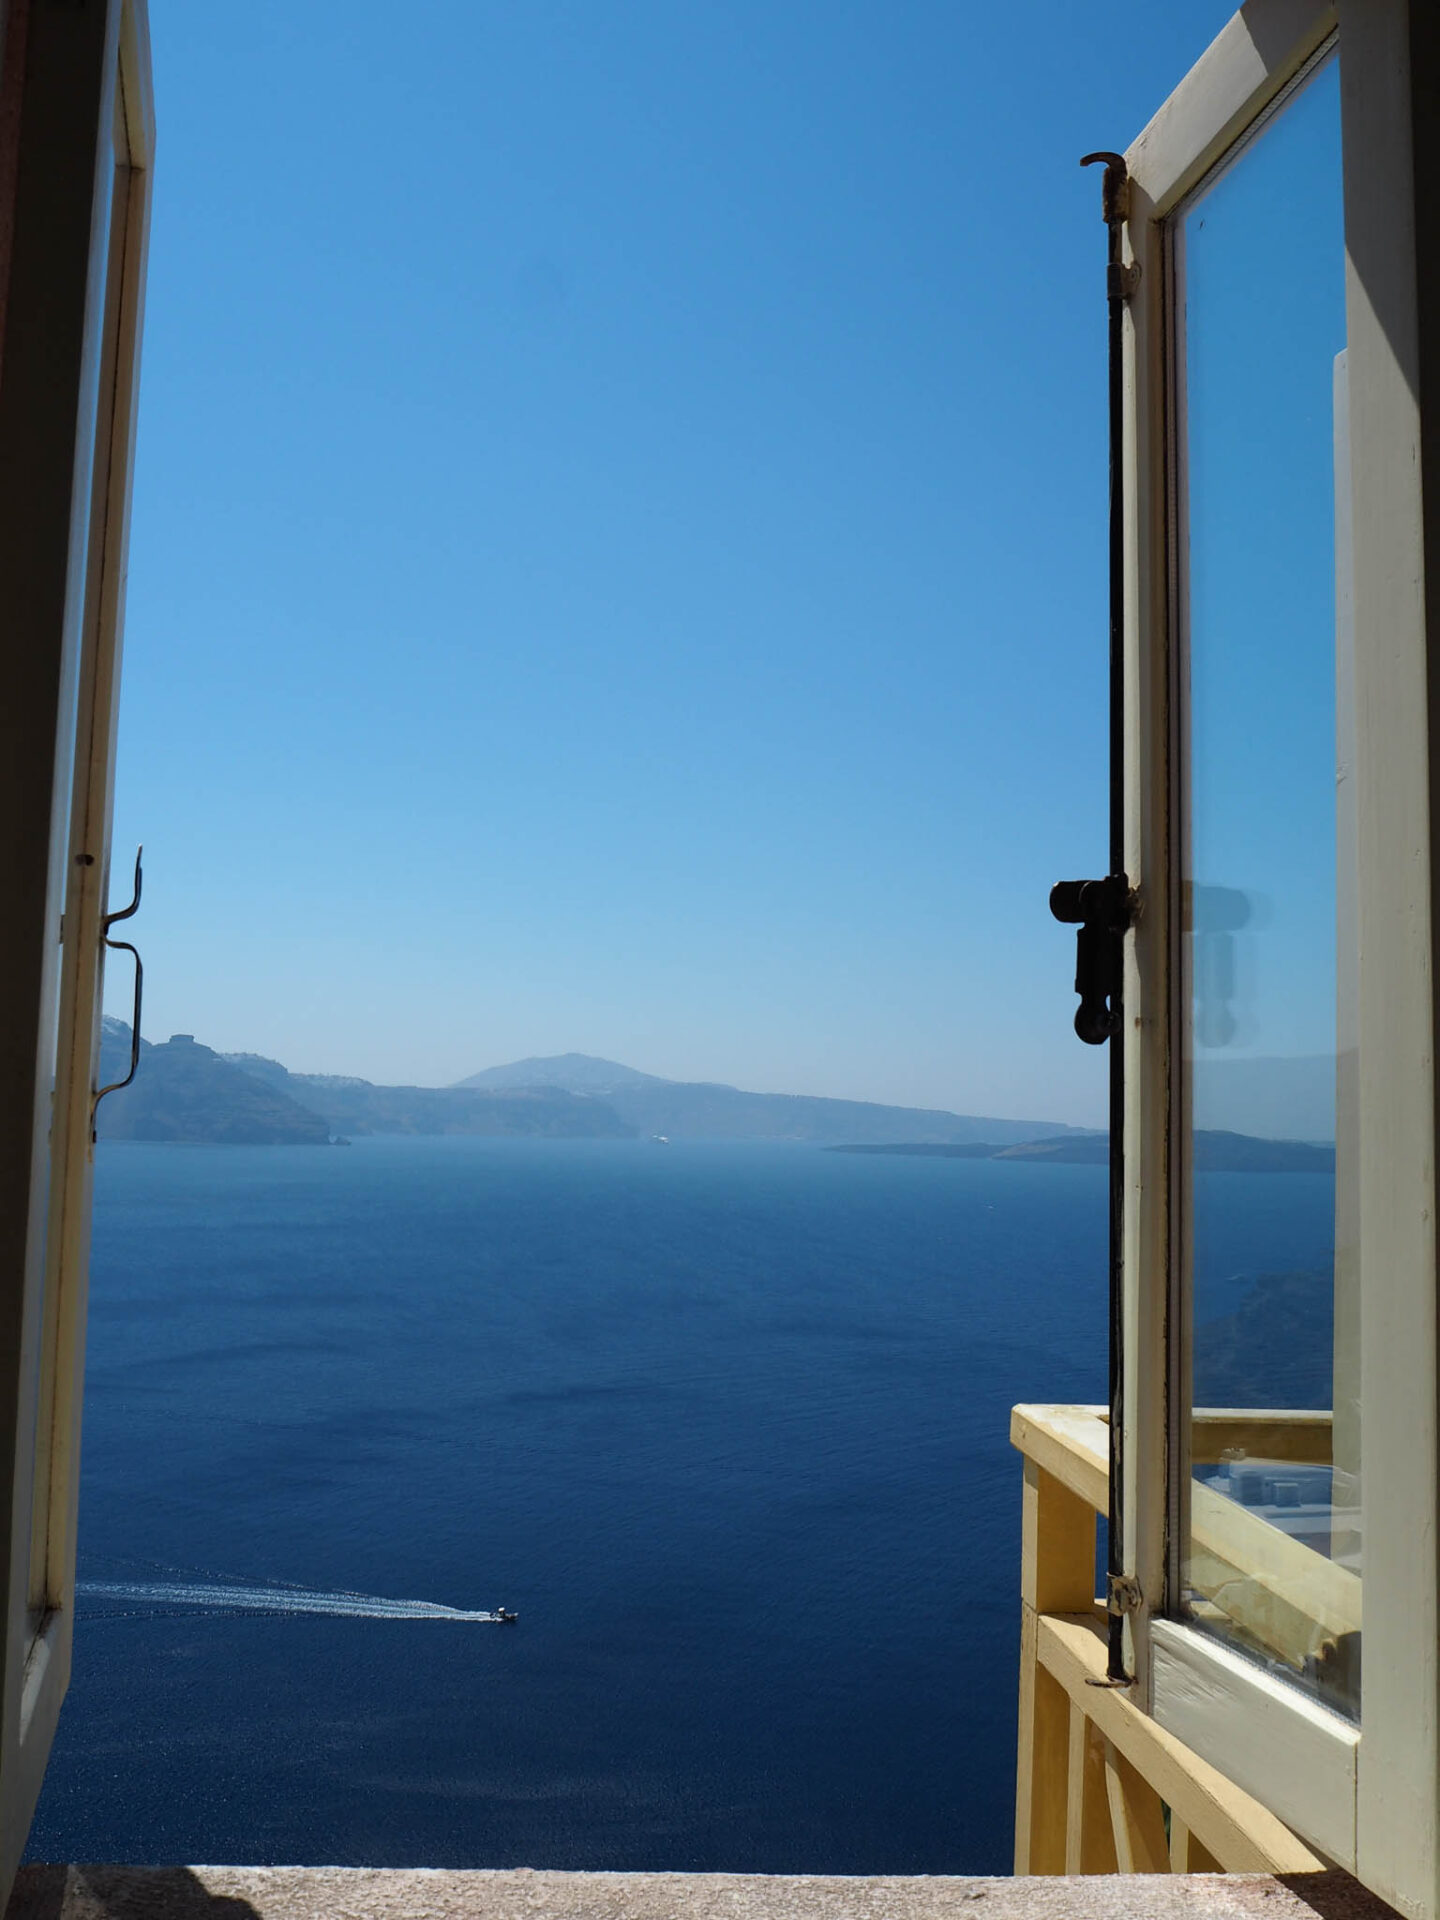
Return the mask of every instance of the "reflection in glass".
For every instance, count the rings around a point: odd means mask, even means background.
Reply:
[[[1181,430],[1179,520],[1188,681],[1185,1067],[1192,1408],[1190,1508],[1183,1577],[1188,1614],[1340,1708],[1358,1714],[1360,1522],[1355,1210],[1346,1178],[1354,1064],[1352,834],[1349,817],[1347,543],[1336,476],[1345,471],[1344,301],[1338,69],[1330,59],[1173,224]]]

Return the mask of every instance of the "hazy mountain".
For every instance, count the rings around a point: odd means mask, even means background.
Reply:
[[[498,1090],[531,1087],[557,1087],[568,1092],[606,1095],[618,1089],[666,1086],[676,1084],[602,1058],[573,1052],[549,1057],[534,1057],[509,1064],[489,1068],[454,1083],[458,1087]]]
[[[102,1108],[102,1138],[248,1143],[317,1142],[365,1134],[399,1134],[622,1138],[656,1133],[674,1139],[790,1140],[825,1145],[861,1140],[878,1143],[983,1143],[987,1153],[1017,1142],[1086,1136],[1048,1122],[1019,1122],[808,1096],[751,1093],[721,1084],[674,1082],[587,1055],[569,1054],[496,1066],[451,1087],[381,1086],[354,1076],[294,1074],[279,1061],[253,1053],[218,1054],[184,1035],[160,1047],[144,1043],[141,1070],[133,1087],[109,1097]],[[127,1069],[130,1033],[123,1022],[106,1020],[104,1078],[119,1079]]]
[[[856,1140],[1008,1143],[1077,1132],[1053,1122],[1014,1121],[803,1095],[752,1093],[719,1083],[671,1081],[592,1056],[572,1053],[495,1066],[458,1083],[461,1088],[555,1087],[601,1096],[625,1124],[643,1134],[660,1134],[672,1139],[768,1139],[833,1144]]]
[[[378,1085],[354,1076],[295,1074],[273,1059],[251,1054],[231,1054],[225,1058],[324,1115],[333,1131],[344,1136],[368,1134],[463,1134],[492,1136],[521,1135],[559,1137],[628,1137],[631,1131],[604,1102],[554,1085],[496,1089],[469,1087],[433,1088]]]

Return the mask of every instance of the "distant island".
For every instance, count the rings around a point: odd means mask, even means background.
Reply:
[[[532,1058],[483,1070],[447,1087],[382,1086],[354,1076],[295,1073],[273,1058],[253,1053],[220,1053],[181,1033],[161,1045],[142,1040],[140,1069],[132,1086],[107,1098],[99,1112],[99,1138],[205,1144],[324,1144],[375,1134],[515,1136],[562,1138],[646,1138],[778,1141],[833,1145],[861,1138],[877,1143],[955,1145],[981,1142],[986,1153],[1020,1142],[1087,1136],[1049,1121],[1025,1122],[802,1095],[753,1093],[722,1084],[671,1081],[607,1060],[577,1053]],[[102,1036],[101,1083],[123,1077],[129,1063],[131,1032],[123,1021],[106,1018]]]
[[[1052,1164],[1107,1164],[1109,1157],[1108,1133],[1090,1133],[1004,1144],[989,1142],[942,1144],[921,1141],[868,1144],[847,1143],[828,1146],[830,1152],[998,1160],[1016,1160]],[[1282,1173],[1291,1172],[1334,1172],[1335,1148],[1330,1144],[1268,1139],[1222,1130],[1196,1130],[1193,1135],[1193,1163],[1197,1171]]]
[[[1008,1143],[1070,1135],[1079,1131],[1051,1122],[1001,1119],[816,1096],[749,1092],[721,1083],[672,1081],[594,1056],[573,1053],[521,1061],[484,1070],[459,1083],[460,1088],[495,1091],[550,1087],[603,1100],[627,1127],[644,1136],[663,1135],[670,1139],[770,1140],[829,1145],[859,1138],[877,1142],[925,1141],[943,1144],[984,1141]]]

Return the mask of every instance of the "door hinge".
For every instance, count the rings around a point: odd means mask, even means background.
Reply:
[[[1109,1614],[1123,1617],[1139,1611],[1143,1603],[1143,1596],[1138,1581],[1131,1576],[1111,1574],[1107,1580],[1107,1610]]]
[[[1140,283],[1141,269],[1138,263],[1112,263],[1107,268],[1107,298],[1125,301],[1133,297]]]

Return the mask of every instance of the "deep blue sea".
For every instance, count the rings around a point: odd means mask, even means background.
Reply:
[[[1104,1398],[1105,1174],[1098,1168],[832,1154],[801,1146],[376,1138],[342,1149],[106,1145],[99,1148],[81,1510],[81,1595],[72,1683],[29,1851],[41,1859],[855,1872],[1005,1872],[1010,1864],[1018,1617],[1019,1462],[1006,1440],[1012,1402]],[[97,1587],[236,1582],[519,1611],[516,1626],[291,1612],[249,1614],[96,1601]],[[1295,1176],[1206,1176],[1216,1233],[1233,1231],[1240,1267],[1307,1258],[1326,1182]]]

